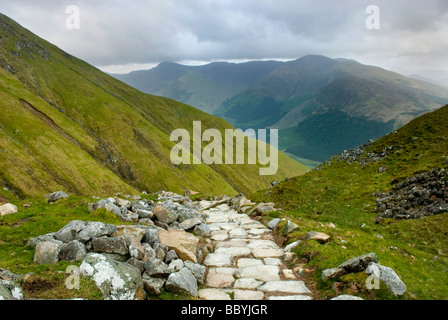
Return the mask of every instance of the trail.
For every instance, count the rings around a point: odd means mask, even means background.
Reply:
[[[206,222],[211,230],[210,239],[213,245],[214,251],[206,256],[204,263],[207,269],[204,289],[199,290],[199,298],[205,300],[311,300],[311,292],[291,269],[287,269],[284,258],[286,252],[273,241],[274,237],[272,231],[259,222],[253,220],[246,214],[238,213],[230,208],[228,204],[222,204],[210,209],[214,202],[210,201],[200,201],[199,205],[208,216]]]

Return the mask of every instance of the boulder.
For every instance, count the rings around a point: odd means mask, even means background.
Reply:
[[[0,216],[2,216],[10,214],[14,214],[18,212],[17,206],[14,205],[10,203],[6,203],[6,204],[0,206]]]
[[[159,259],[155,258],[146,262],[145,266],[146,272],[149,276],[154,277],[165,277],[169,275],[171,273],[168,267],[164,262]]]
[[[177,220],[178,216],[177,213],[172,210],[170,210],[163,204],[158,204],[153,208],[153,212],[157,219],[163,223],[169,224]]]
[[[305,240],[314,240],[322,244],[328,242],[331,237],[325,233],[312,231],[313,232],[308,232],[305,236]]]
[[[138,242],[142,241],[142,240],[145,235],[145,229],[134,226],[122,225],[120,226],[116,226],[116,227],[115,231],[111,234],[111,237],[116,237],[123,236],[126,238],[132,237],[136,238]]]
[[[69,243],[77,238],[78,234],[85,226],[85,222],[78,220],[74,220],[70,222],[65,226],[54,234],[54,238],[65,243]]]
[[[60,254],[60,260],[65,260],[69,262],[80,262],[84,259],[87,254],[87,250],[85,245],[79,241],[78,240],[74,240],[66,244],[62,245],[61,251]]]
[[[170,273],[176,272],[181,270],[184,266],[185,268],[184,262],[180,259],[174,259],[176,260],[172,260],[170,264],[169,262],[168,268]]]
[[[115,204],[120,207],[127,207],[125,208],[130,209],[131,207],[131,202],[128,200],[123,199],[119,198],[115,198]]]
[[[21,289],[14,281],[6,280],[0,280],[0,300],[22,300],[24,299],[22,290]]]
[[[125,262],[137,268],[142,273],[144,273],[145,269],[145,267],[146,263],[144,261],[136,259],[137,258],[131,257]]]
[[[59,261],[59,256],[61,248],[63,243],[57,240],[47,241],[40,242],[36,245],[34,257],[34,263],[39,264],[57,264]]]
[[[166,279],[162,278],[157,278],[151,277],[147,274],[145,272],[142,277],[145,292],[148,294],[153,295],[159,295],[162,293],[164,286],[166,282]]]
[[[127,243],[129,251],[130,256],[135,258],[139,260],[143,260],[145,254],[144,249],[142,245],[138,239],[134,237],[129,237],[125,240],[127,240]]]
[[[274,230],[278,224],[281,220],[280,218],[275,218],[273,219],[268,223],[268,227],[272,230]]]
[[[197,259],[196,255],[197,247],[199,240],[196,236],[179,229],[169,229],[167,230],[161,230],[158,232],[159,242],[167,246],[170,250],[174,250],[179,258],[183,260],[189,260],[197,264]]]
[[[184,267],[180,271],[170,274],[165,285],[167,291],[178,294],[185,294],[190,295],[194,297],[198,297],[198,289],[197,280],[188,268]]]
[[[172,260],[174,260],[178,259],[178,257],[175,251],[176,250],[170,250],[170,252],[169,250],[165,256],[165,260],[164,258],[165,263],[169,264]]]
[[[127,255],[129,252],[126,240],[126,238],[122,236],[118,237],[108,237],[102,236],[104,237],[94,238],[92,239],[93,251],[101,253],[112,253],[122,255]]]
[[[352,258],[344,262],[337,267],[343,269],[348,273],[354,273],[364,271],[371,262],[379,263],[376,253],[369,253],[364,255]]]
[[[159,239],[158,235],[159,229],[155,228],[147,228],[149,229],[145,229],[145,234],[142,240],[143,243],[147,243],[154,247],[156,243],[159,243]]]
[[[62,191],[58,191],[53,193],[52,193],[45,196],[45,198],[48,198],[48,203],[50,203],[55,202],[64,198],[68,198],[69,196],[68,194]]]
[[[135,213],[139,216],[140,219],[148,218],[150,219],[154,217],[154,213],[152,211],[141,209],[137,209]]]
[[[84,243],[94,238],[96,238],[104,236],[109,236],[114,232],[116,227],[113,225],[107,224],[100,222],[87,222],[85,227],[79,232],[77,236],[77,240],[79,240]]]
[[[190,261],[186,260],[184,263],[185,267],[188,268],[195,277],[196,278],[198,283],[201,284],[205,283],[204,282],[206,267],[200,264],[194,263]]]
[[[139,300],[144,299],[144,294],[142,278],[139,270],[133,266],[129,264],[112,260],[101,254],[95,253],[89,253],[83,261],[80,267],[80,273],[93,279],[97,286],[101,291],[105,300]]]
[[[154,249],[147,243],[143,243],[142,245],[144,253],[143,261],[148,261],[156,258],[156,253]]]
[[[203,221],[197,218],[192,218],[185,220],[180,223],[179,224],[178,226],[180,229],[187,230],[191,229],[196,226],[202,223]]]
[[[406,291],[406,286],[402,280],[398,276],[392,268],[380,265],[379,263],[371,262],[366,269],[366,273],[371,274],[378,278],[385,283],[388,288],[394,295],[398,296],[403,295]]]
[[[56,233],[49,233],[47,234],[46,234],[32,238],[29,239],[27,243],[27,245],[32,247],[34,248],[36,247],[38,243],[46,241],[53,241],[55,240],[54,235]]]

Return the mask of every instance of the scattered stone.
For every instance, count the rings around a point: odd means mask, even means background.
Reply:
[[[137,268],[142,273],[144,273],[146,264],[144,261],[134,258],[136,257],[131,257],[125,262]],[[117,261],[119,261],[118,259]],[[122,262],[124,262],[123,260]]]
[[[147,274],[146,273],[142,275],[143,286],[144,284],[144,289],[147,294],[154,295],[159,295],[162,293],[164,286],[166,282],[166,279],[162,278],[157,278],[151,277]]]
[[[330,268],[332,269],[327,269],[323,270],[322,275],[322,280],[324,281],[328,281],[328,280],[343,276],[344,275],[348,273],[342,268]]]
[[[268,223],[268,227],[272,230],[274,230],[278,224],[281,220],[280,218],[275,218],[273,219]]]
[[[156,258],[147,262],[146,262],[145,266],[146,272],[149,276],[154,277],[165,277],[169,275],[171,273],[168,266],[162,261]]]
[[[206,267],[202,265],[194,263],[190,261],[186,260],[184,263],[185,267],[188,268],[195,277],[197,280],[199,284],[203,284],[206,270]]]
[[[179,258],[183,260],[189,260],[195,263],[197,262],[196,252],[199,239],[190,233],[183,231],[185,230],[171,229],[166,230],[160,230],[158,233],[159,241],[165,245],[171,250],[175,250]]]
[[[197,235],[204,237],[208,237],[211,235],[211,231],[207,224],[206,223],[202,223],[200,224],[195,226],[194,231]]]
[[[176,259],[172,261],[171,262],[168,266],[169,272],[171,273],[179,271],[185,266],[182,260],[180,259]]]
[[[6,203],[6,204],[0,206],[0,216],[8,215],[10,214],[14,214],[18,212],[17,206],[14,205],[10,203]]]
[[[291,243],[284,248],[284,251],[287,252],[291,252],[291,250],[298,246],[299,244],[300,246],[301,240],[297,240],[297,241]]]
[[[348,273],[355,273],[360,272],[365,270],[369,264],[369,263],[373,262],[378,263],[378,258],[376,254],[374,253],[369,253],[364,255],[352,258],[344,262],[337,267],[343,269]]]
[[[366,269],[366,273],[371,274],[383,281],[392,293],[397,296],[403,295],[406,291],[406,286],[402,280],[398,276],[392,268],[380,265],[379,263],[371,262]]]
[[[153,209],[154,214],[160,222],[164,223],[169,224],[177,220],[178,217],[176,213],[168,209],[165,205],[161,204],[157,204]]]
[[[45,198],[48,198],[48,203],[52,203],[62,199],[64,198],[68,198],[69,196],[68,194],[62,191],[58,191],[53,193],[52,193],[45,196]]]
[[[178,226],[180,229],[189,230],[193,228],[198,225],[199,225],[203,222],[200,219],[196,218],[193,218],[185,220],[178,225]]]
[[[325,233],[312,231],[313,232],[308,232],[305,236],[305,240],[315,240],[320,243],[323,244],[327,242],[328,242],[331,237]]]
[[[286,224],[283,229],[283,235],[285,235],[285,236],[292,232],[299,230],[301,229],[293,222],[289,220],[287,220]]]

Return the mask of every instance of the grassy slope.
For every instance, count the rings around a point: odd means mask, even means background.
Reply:
[[[191,131],[193,120],[201,120],[204,128],[218,128],[222,133],[225,128],[232,128],[228,123],[191,107],[169,99],[144,94],[122,83],[32,34],[4,16],[0,16],[1,29],[0,38],[0,109],[0,175],[1,195],[8,197],[40,196],[45,193],[59,189],[78,195],[108,195],[118,191],[130,193],[140,190],[157,191],[161,189],[168,189],[178,192],[189,189],[212,193],[252,192],[265,186],[272,180],[302,174],[306,168],[282,154],[280,158],[280,169],[276,177],[259,177],[259,165],[217,166],[213,168],[205,165],[185,166],[176,167],[170,163],[169,154],[174,143],[169,140],[170,132],[179,127]],[[14,194],[4,191],[5,186]]]
[[[407,221],[386,220],[382,225],[375,224],[375,199],[371,193],[382,190],[386,191],[391,188],[393,180],[407,177],[421,171],[444,167],[448,148],[448,132],[445,127],[448,122],[448,105],[438,110],[415,119],[399,130],[380,139],[367,149],[366,152],[381,151],[384,147],[392,145],[398,147],[382,161],[364,166],[354,163],[334,162],[330,165],[324,165],[322,170],[313,171],[303,176],[295,178],[272,189],[256,193],[253,198],[260,201],[272,201],[286,210],[286,216],[296,218],[302,231],[296,232],[289,241],[303,237],[306,232],[314,230],[326,232],[332,236],[332,240],[323,246],[306,240],[297,250],[300,256],[308,258],[309,267],[317,269],[312,276],[314,280],[322,291],[322,296],[334,296],[335,292],[331,288],[333,281],[323,283],[320,279],[322,269],[335,267],[349,258],[369,252],[376,252],[382,264],[393,268],[407,285],[408,290],[404,297],[410,299],[448,299],[448,286],[446,281],[448,266],[448,214]],[[355,294],[370,298],[394,298],[384,288],[379,291],[367,291],[363,282],[368,277],[364,274],[342,277],[342,282],[349,286],[353,283],[358,283],[361,292]],[[333,229],[324,225],[329,222],[333,222],[337,228]],[[389,168],[386,172],[378,173],[379,166]],[[348,249],[342,249],[342,240],[349,241],[345,245]],[[383,235],[382,239],[376,235]],[[347,293],[354,292],[347,289]]]

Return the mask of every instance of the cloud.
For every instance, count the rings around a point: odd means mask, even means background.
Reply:
[[[305,0],[137,0],[130,1],[106,0],[39,1],[18,0],[2,4],[2,11],[32,31],[69,52],[97,66],[145,66],[165,61],[204,61],[266,59],[293,59],[308,54],[321,54],[333,57],[343,57],[357,59],[361,62],[396,68],[417,69],[423,61],[426,69],[437,68],[436,62],[448,70],[444,57],[448,44],[448,5],[446,0],[427,0],[423,2],[415,0],[346,0],[342,1],[324,0],[315,1]],[[366,7],[373,3],[381,9],[381,30],[367,30],[365,26]],[[65,23],[67,16],[64,9],[69,5],[77,5],[80,10],[80,30],[66,30]]]

